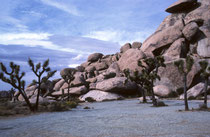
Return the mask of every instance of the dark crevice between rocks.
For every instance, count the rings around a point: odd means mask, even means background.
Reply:
[[[189,89],[193,87],[199,83],[203,81],[202,80],[200,76],[200,72],[198,72],[194,77],[192,81],[190,86],[187,88]]]
[[[194,35],[190,42],[191,43],[193,44],[203,39],[207,38],[207,36],[199,29],[197,33],[196,32],[195,37]]]
[[[167,50],[170,46],[172,44],[167,44],[169,45],[166,45],[156,49],[152,52],[154,56],[156,56],[163,55]]]

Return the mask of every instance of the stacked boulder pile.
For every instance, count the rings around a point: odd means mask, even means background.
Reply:
[[[73,84],[70,89],[70,94],[73,96],[77,96],[80,100],[84,101],[89,97],[97,101],[112,100],[121,99],[121,98],[140,94],[139,86],[136,83],[132,82],[124,76],[123,71],[124,69],[137,70],[141,72],[142,68],[138,66],[137,61],[142,60],[148,57],[152,57],[160,55],[164,55],[166,67],[164,68],[159,68],[158,72],[161,77],[161,81],[156,81],[154,89],[155,94],[160,97],[178,97],[183,100],[182,89],[184,85],[183,80],[183,76],[174,64],[174,62],[180,59],[185,59],[187,55],[192,56],[195,62],[190,72],[187,76],[188,80],[186,85],[189,87],[188,94],[188,98],[195,99],[203,94],[203,85],[199,72],[200,68],[199,61],[204,60],[208,61],[210,64],[210,0],[179,0],[166,9],[166,12],[172,13],[168,16],[167,16],[154,33],[142,43],[138,42],[128,43],[121,47],[120,52],[112,55],[104,55],[101,53],[96,53],[89,55],[87,61],[76,68],[77,72],[74,76]],[[63,92],[66,96],[68,84],[62,78],[47,82],[49,84],[43,84],[42,89],[43,89],[42,98],[46,98],[52,100],[60,100]],[[28,96],[32,99],[37,95],[37,87],[33,85],[27,87],[26,92]],[[65,68],[60,73],[62,77],[70,68]]]

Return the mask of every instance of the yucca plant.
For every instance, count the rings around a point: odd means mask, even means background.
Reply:
[[[20,66],[15,64],[12,62],[10,62],[10,69],[11,69],[10,73],[2,62],[0,64],[1,71],[0,74],[0,79],[4,82],[9,84],[13,87],[18,90],[21,95],[22,95],[24,99],[27,104],[27,105],[31,111],[34,111],[34,109],[29,100],[25,92],[25,81],[21,79],[25,76],[25,72],[21,72],[20,74]]]
[[[145,93],[146,90],[152,94],[152,98],[153,106],[157,106],[157,101],[156,101],[153,89],[154,85],[154,81],[157,79],[161,80],[160,79],[160,76],[158,74],[158,68],[161,67],[165,67],[164,61],[165,61],[163,57],[161,56],[157,56],[153,58],[147,58],[142,61],[146,63],[144,65],[140,59],[138,62],[138,67],[139,65],[142,69],[141,72],[137,71],[132,72],[128,69],[124,70],[124,74],[131,80],[134,81],[142,87],[142,90],[143,102],[146,102],[146,98]]]
[[[147,71],[144,72],[148,73],[147,78],[148,81],[150,81],[150,87],[147,88],[150,89],[152,96],[153,106],[157,106],[158,104],[157,105],[157,100],[155,98],[154,91],[153,89],[155,80],[159,79],[157,80],[160,80],[161,79],[159,75],[158,74],[158,68],[161,67],[166,67],[165,63],[164,63],[165,61],[163,56],[157,56],[153,58],[148,58],[143,61],[147,64],[148,68],[149,67]]]
[[[142,93],[141,91],[143,98],[143,103],[146,103],[147,102],[145,92],[145,85],[147,80],[146,77],[146,73],[144,73],[144,70],[142,70],[143,72],[140,73],[140,72],[136,70],[133,72],[128,69],[125,69],[124,72],[125,76],[132,81],[133,81],[139,85],[140,85],[141,89]]]
[[[50,67],[49,66],[49,60],[48,58],[45,62],[44,60],[43,66],[40,62],[37,64],[35,66],[33,62],[29,57],[28,62],[28,63],[31,68],[31,69],[36,76],[37,78],[37,80],[33,80],[33,84],[39,85],[38,86],[38,90],[36,102],[35,106],[35,110],[38,110],[39,100],[39,98],[41,90],[41,84],[44,83],[50,79],[48,78],[50,78],[56,73],[56,69],[55,71],[51,71]],[[45,73],[47,73],[47,75],[45,76],[42,75]]]
[[[184,95],[185,109],[186,111],[189,110],[188,104],[187,91],[187,76],[190,71],[191,71],[194,61],[192,57],[188,55],[185,60],[185,61],[181,59],[177,61],[174,62],[174,64],[178,69],[181,74],[183,74],[184,90]]]
[[[62,75],[62,77],[68,85],[68,92],[67,90],[68,94],[68,102],[70,99],[70,90],[71,82],[75,79],[74,74],[76,73],[76,69],[72,68],[68,69],[68,72],[64,75]]]
[[[200,73],[201,71],[201,76],[204,80],[204,84],[205,82],[204,87],[204,104],[206,108],[208,108],[207,103],[207,95],[208,83],[208,79],[210,75],[210,67],[207,61],[203,60],[205,61],[200,61],[199,63],[201,68]]]

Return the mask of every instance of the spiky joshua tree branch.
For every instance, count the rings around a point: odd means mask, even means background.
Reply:
[[[36,76],[37,78],[37,80],[33,80],[33,83],[38,85],[38,91],[37,98],[36,102],[35,109],[38,110],[39,100],[39,98],[41,90],[41,84],[44,83],[49,80],[49,78],[53,76],[56,72],[56,69],[55,71],[51,71],[50,67],[49,66],[49,60],[48,58],[45,62],[44,60],[43,66],[40,62],[35,65],[34,64],[34,63],[29,57],[28,62],[28,63],[31,68],[31,69]],[[46,71],[47,73],[47,75],[43,77],[42,76]]]
[[[25,92],[25,81],[21,79],[25,76],[25,72],[21,72],[20,74],[20,66],[15,64],[12,62],[10,62],[10,66],[11,70],[10,73],[2,62],[1,61],[0,66],[2,72],[0,74],[0,79],[4,82],[9,84],[19,91],[20,94],[22,95],[28,106],[31,111],[35,111],[34,110]]]

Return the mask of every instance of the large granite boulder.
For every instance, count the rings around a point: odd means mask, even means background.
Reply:
[[[73,81],[70,83],[73,84],[74,87],[77,86],[85,85],[86,83],[84,76],[85,75],[81,72],[76,72],[74,76],[75,77]]]
[[[202,57],[209,58],[210,56],[210,36],[209,38],[205,38],[198,41],[197,50],[198,55]]]
[[[188,41],[191,41],[192,39],[198,31],[199,29],[197,23],[193,22],[191,22],[185,26],[182,32],[183,32],[183,34]]]
[[[205,25],[204,26],[208,24],[210,17],[209,11],[210,5],[210,4],[209,0],[202,0],[201,2],[201,6],[192,11],[188,13],[184,19],[185,24],[187,24],[191,22],[195,22],[201,25]]]
[[[157,29],[156,31],[159,32],[157,31],[161,31],[169,27],[180,24],[182,21],[183,23],[183,18],[187,15],[184,13],[175,13],[177,14],[172,14],[167,16],[161,23]]]
[[[126,51],[121,57],[118,62],[119,67],[122,72],[124,70],[127,69],[133,70],[131,71],[137,70],[141,71],[142,68],[138,66],[138,60],[145,58],[146,56],[141,50],[135,49],[130,49]]]
[[[48,102],[52,102],[54,101],[47,99],[49,98],[44,98],[41,96],[39,96],[39,104]],[[37,96],[35,95],[33,96],[29,99],[30,103],[35,104],[36,102]]]
[[[198,83],[198,84],[191,88],[187,91],[187,98],[190,99],[195,99],[203,94],[204,94],[204,83]],[[180,94],[180,99],[184,99],[184,94],[182,94],[181,96]],[[210,86],[208,86],[208,90],[210,90]]]
[[[90,55],[89,54],[87,61],[89,62],[93,62],[97,61],[103,57],[103,54],[101,53],[94,53]]]
[[[169,6],[166,10],[166,12],[173,13],[185,12],[188,11],[188,10],[193,8],[196,7],[197,1],[198,0],[178,0],[178,1]]]
[[[107,56],[103,56],[101,60],[101,62],[103,62],[109,66],[111,65],[113,61],[112,62],[112,57],[114,56],[111,55],[105,55]]]
[[[84,72],[85,71],[85,67],[80,65],[81,66],[77,66],[76,68],[77,72]]]
[[[74,87],[70,88],[70,92],[69,93],[75,95],[81,95],[87,93],[88,89],[84,86],[80,86],[78,87]],[[62,90],[54,92],[50,95],[55,96],[62,96]],[[68,95],[68,90],[69,89],[64,89],[64,95]]]
[[[91,66],[94,66],[97,71],[100,71],[108,68],[108,65],[104,62],[100,61],[102,62],[96,62],[91,64]]]
[[[144,52],[149,52],[154,54],[157,55],[161,54],[162,50],[168,46],[168,45],[172,44],[175,40],[179,39],[182,35],[182,30],[184,26],[183,22],[180,20],[181,21],[177,21],[173,26],[167,27],[163,27],[163,29],[157,31],[144,41],[142,46],[141,49]]]
[[[180,58],[186,57],[187,53],[187,44],[184,38],[179,38],[181,39],[176,40],[169,48],[164,55],[165,56],[171,57],[175,59]]]
[[[91,64],[90,62],[85,62],[80,65],[81,66],[84,68],[85,68]]]
[[[53,90],[57,91],[60,90],[60,89],[63,85],[65,82],[65,81],[66,80],[62,79],[56,83],[53,89]]]
[[[173,92],[168,86],[162,85],[158,85],[154,87],[153,86],[154,94],[160,97],[172,97],[176,94],[173,94]]]
[[[126,79],[128,78],[124,77],[115,77],[113,78],[112,78],[105,80],[102,81],[97,83],[96,88],[97,89],[102,91],[111,92],[115,92],[121,94],[133,94],[137,93],[138,86],[137,85],[137,84]]]
[[[104,101],[115,100],[122,99],[123,97],[117,94],[113,93],[106,92],[98,90],[92,90],[90,91],[86,94],[79,97],[79,98],[81,101],[85,101],[87,97],[88,98],[92,98],[94,100],[99,102]]]
[[[140,42],[133,42],[131,46],[132,48],[136,49],[140,49],[140,48],[142,45],[142,43]]]
[[[120,77],[121,76],[120,71],[120,70],[119,66],[117,62],[113,62],[115,63],[112,63],[109,67],[106,72],[109,73],[116,73],[116,76]]]
[[[91,65],[90,65],[86,67],[85,70],[86,72],[91,73],[89,72],[94,72],[96,70],[95,66]]]
[[[74,75],[74,80],[70,83],[70,87],[74,87],[84,85],[86,84],[86,81],[82,72],[76,72]],[[68,85],[65,81],[60,88],[60,89],[64,89],[68,88]]]
[[[158,79],[155,83],[155,85],[165,85],[167,86],[174,91],[176,91],[184,87],[183,79],[183,75],[179,72],[178,68],[174,65],[174,62],[177,60],[172,60],[174,61],[169,61],[165,63],[166,65],[166,67],[161,67],[158,69],[158,73],[160,77],[161,75],[161,79],[159,82]],[[195,60],[195,62],[193,66],[192,65],[192,70],[188,73],[187,78],[187,86],[190,87],[193,82],[197,80],[197,76],[196,76],[199,72],[200,68],[198,64],[198,61]]]
[[[131,48],[131,44],[129,43],[127,43],[120,48],[120,52],[123,53],[127,51],[127,50]]]

